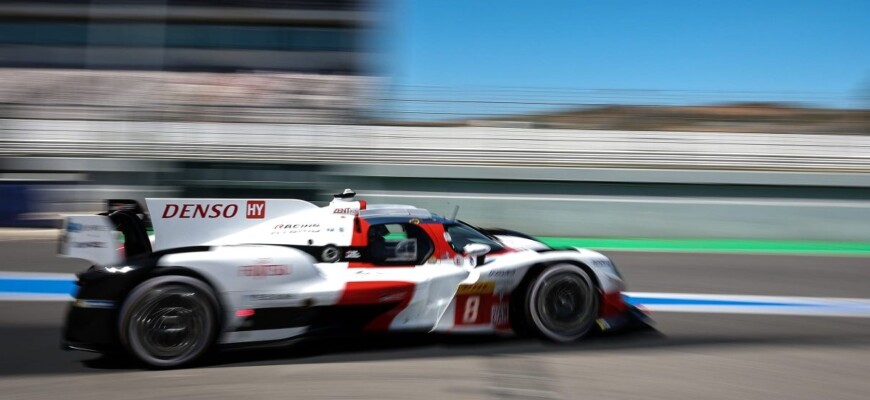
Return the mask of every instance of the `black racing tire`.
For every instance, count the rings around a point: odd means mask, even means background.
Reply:
[[[592,329],[599,314],[600,297],[595,283],[584,269],[576,265],[564,263],[549,266],[529,281],[521,298],[522,321],[526,325],[520,332],[530,332],[538,336],[554,342],[568,342],[577,340],[583,337]]]
[[[154,368],[173,368],[189,364],[203,356],[212,346],[217,336],[219,327],[218,318],[218,302],[210,287],[200,280],[184,276],[161,276],[147,280],[136,287],[127,298],[121,308],[119,330],[121,342],[129,353],[137,359]]]

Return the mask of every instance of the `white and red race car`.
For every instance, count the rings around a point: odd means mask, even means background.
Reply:
[[[586,249],[552,249],[526,235],[506,230],[485,230],[411,206],[367,204],[348,189],[323,208],[301,200],[146,199],[155,235],[149,238],[140,216],[130,211],[120,210],[100,215],[68,217],[60,245],[61,255],[86,259],[98,264],[78,275],[78,293],[69,310],[64,333],[64,348],[106,352],[125,351],[152,367],[174,367],[192,362],[217,345],[277,345],[300,338],[340,333],[412,331],[427,332],[536,335],[554,341],[574,341],[594,331],[611,330],[646,318],[623,300],[624,281],[609,257]]]

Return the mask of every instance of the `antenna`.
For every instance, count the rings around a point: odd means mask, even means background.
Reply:
[[[452,214],[450,219],[452,220],[456,220],[457,214],[458,216],[459,208],[460,208],[458,204],[454,206]]]

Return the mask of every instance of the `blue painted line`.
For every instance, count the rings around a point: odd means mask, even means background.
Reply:
[[[661,298],[657,297],[653,298],[624,295],[625,301],[632,305],[654,306],[659,305],[676,305],[699,306],[756,306],[761,307],[765,306],[784,307],[824,307],[820,304],[791,303],[730,300],[694,299]]]
[[[776,314],[782,312],[792,314],[804,312],[808,315],[820,315],[819,313],[843,314],[849,316],[870,316],[870,299],[823,299],[795,298],[795,303],[784,297],[772,297],[768,302],[761,296],[746,299],[751,296],[738,296],[732,298],[728,295],[699,295],[706,298],[694,298],[690,295],[678,294],[654,294],[654,293],[623,294],[626,302],[633,305],[649,307],[654,311],[658,306],[664,311],[692,310],[690,312],[719,312],[725,309],[729,312],[766,313]],[[7,300],[47,299],[60,300],[75,296],[78,288],[74,280],[66,277],[47,278],[38,276],[23,276],[3,273],[0,277],[0,296]],[[734,310],[743,307],[744,311]]]
[[[5,278],[0,278],[0,292],[11,293],[42,294],[59,294],[74,295],[77,288],[74,280],[58,279],[27,279]]]

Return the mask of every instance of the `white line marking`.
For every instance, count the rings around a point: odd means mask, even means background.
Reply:
[[[856,298],[787,296],[749,295],[715,294],[677,293],[645,292],[625,292],[624,294],[630,297],[681,300],[734,301],[768,303],[811,304],[834,305],[849,304],[853,305],[870,306],[870,299]]]
[[[675,197],[642,197],[634,196],[630,198],[615,196],[567,196],[551,197],[529,196],[479,195],[456,195],[439,193],[411,194],[365,193],[365,197],[402,198],[449,199],[484,200],[527,201],[591,202],[665,204],[699,204],[722,205],[750,205],[783,207],[781,206],[864,208],[870,207],[870,202],[845,200],[839,201],[816,201],[777,199],[747,200],[723,200],[712,198],[697,198],[687,199]]]
[[[769,315],[819,316],[836,317],[855,317],[870,318],[870,299],[848,298],[829,298],[807,297],[739,295],[707,294],[625,292],[633,303],[653,312],[715,313]]]
[[[65,280],[72,281],[76,279],[75,274],[67,273],[54,273],[32,272],[4,271],[0,271],[0,279],[22,279],[45,280]]]
[[[870,318],[870,308],[864,309],[844,309],[829,307],[803,306],[735,306],[713,305],[704,306],[698,305],[646,305],[642,306],[649,311],[667,313],[688,313],[711,314],[732,314],[765,315],[803,316],[820,317],[843,317]]]
[[[18,293],[0,292],[0,301],[72,301],[74,297],[64,294],[51,294],[29,293]]]

